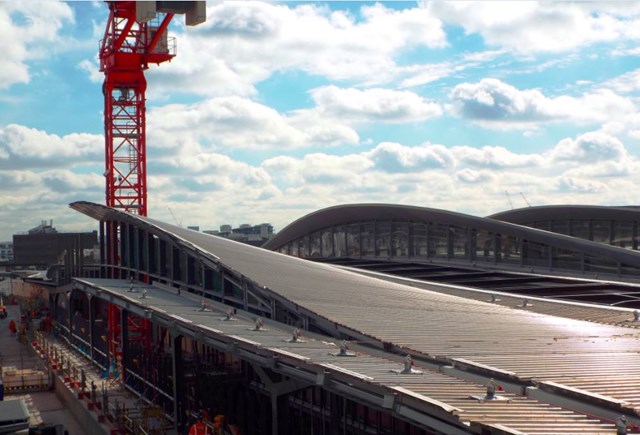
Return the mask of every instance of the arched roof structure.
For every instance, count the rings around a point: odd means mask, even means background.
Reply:
[[[513,220],[519,223],[527,220],[531,211],[533,220],[545,216],[546,209],[524,209],[487,218],[478,217],[444,210],[411,206],[386,204],[352,204],[326,208],[309,214],[293,222],[264,244],[264,248],[303,257],[409,258],[413,260],[451,262],[525,270],[530,271],[568,273],[582,275],[607,274],[635,279],[640,277],[640,254],[631,250],[505,221]],[[388,249],[379,250],[379,245],[389,246],[395,243],[406,243],[407,249],[397,254]],[[559,207],[552,209],[567,216],[579,215],[581,209]],[[610,216],[612,212],[593,207],[593,213]],[[632,214],[632,208],[616,210],[619,216]],[[319,249],[314,244],[330,244],[331,251]],[[337,241],[348,246],[336,253]],[[375,246],[363,250],[362,239]],[[440,253],[434,251],[437,245],[441,246]],[[398,233],[398,239],[394,240],[394,232]]]
[[[490,218],[549,231],[574,237],[620,247],[630,250],[638,251],[640,244],[640,208],[631,206],[600,206],[578,205],[548,205],[511,210],[489,216]]]
[[[605,220],[633,221],[640,219],[640,207],[634,206],[607,206],[585,205],[546,205],[544,206],[537,206],[508,210],[490,215],[488,218],[524,225],[531,222],[564,219],[579,221],[592,219]]]

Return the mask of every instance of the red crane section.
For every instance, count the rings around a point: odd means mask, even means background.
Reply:
[[[174,14],[166,13],[158,25],[136,20],[136,1],[108,1],[110,13],[105,34],[100,46],[100,69],[106,75],[103,86],[105,127],[105,151],[106,205],[141,215],[147,216],[146,132],[145,103],[146,81],[144,73],[150,63],[158,64],[171,60],[175,54],[170,49],[166,31]]]
[[[169,61],[175,56],[175,41],[167,37],[167,30],[174,14],[186,14],[186,25],[198,25],[206,20],[206,1],[181,2],[171,1],[106,1],[109,7],[109,16],[104,36],[100,44],[100,71],[106,75],[103,85],[104,105],[106,206],[143,216],[147,215],[146,115],[146,82],[144,71],[152,64],[158,64]],[[127,377],[123,349],[133,343],[143,350],[143,354],[150,354],[151,333],[150,322],[127,312],[127,322],[123,322],[123,312],[115,304],[109,304],[108,311],[109,370],[120,372],[121,381]],[[116,269],[121,265],[120,246],[121,229],[110,221],[107,225],[107,237],[111,238],[111,250],[106,261],[111,267],[109,274],[111,278],[116,278]],[[139,278],[146,282],[148,277],[142,273]],[[120,270],[119,275],[127,276],[128,272]],[[130,272],[136,272],[129,263]],[[131,285],[133,290],[133,273]]]
[[[110,13],[103,40],[100,45],[100,71],[106,75],[103,86],[105,131],[105,153],[106,205],[143,216],[147,215],[146,121],[145,115],[146,109],[146,82],[144,71],[152,64],[158,64],[169,61],[175,56],[175,40],[167,37],[167,29],[175,13],[185,13],[187,25],[197,25],[206,19],[205,2],[143,1],[107,1]]]

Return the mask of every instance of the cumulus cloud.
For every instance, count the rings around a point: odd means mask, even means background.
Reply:
[[[461,116],[474,120],[492,122],[532,123],[552,119],[553,114],[549,110],[546,99],[539,90],[521,91],[497,79],[486,78],[477,83],[463,83],[454,87],[450,95],[454,103],[454,111]]]
[[[323,146],[330,146],[341,143],[357,143],[359,138],[355,130],[347,126],[328,121],[318,122],[311,116],[300,114],[290,116],[280,113],[268,106],[240,97],[215,97],[192,105],[174,104],[150,110],[148,118],[149,132],[154,144],[164,148],[184,148],[185,144],[192,149],[198,150],[196,143],[202,142],[203,146],[210,147],[216,150],[243,149],[268,149],[272,148],[289,149],[306,147],[310,145]]]
[[[571,192],[578,193],[590,193],[601,194],[607,191],[607,186],[605,183],[582,178],[564,177],[565,176],[559,178],[557,183],[559,191],[571,193]]]
[[[638,38],[637,29],[640,13],[636,6],[622,7],[611,6],[605,3],[575,2],[545,2],[462,1],[448,2],[424,2],[423,6],[434,16],[447,24],[461,26],[467,34],[478,34],[490,45],[521,53],[550,52],[561,52],[592,44],[613,41],[618,37]]]
[[[262,167],[271,174],[276,182],[296,188],[305,185],[359,185],[358,179],[373,167],[372,162],[363,155],[355,155],[337,156],[319,153],[314,153],[307,155],[300,159],[284,156],[280,156],[268,159],[262,163]]]
[[[483,216],[509,207],[504,191],[523,192],[532,204],[591,202],[603,203],[603,194],[608,202],[631,203],[632,192],[637,191],[640,166],[637,158],[631,155],[620,139],[599,130],[565,139],[539,153],[520,153],[497,146],[478,148],[463,146],[449,147],[439,144],[408,145],[386,142],[380,143],[369,150],[336,155],[320,152],[299,156],[279,155],[251,164],[238,160],[223,152],[205,151],[203,145],[197,153],[176,151],[172,159],[149,154],[149,166],[154,168],[149,179],[149,214],[155,218],[173,222],[170,209],[182,225],[200,225],[202,229],[211,229],[222,223],[232,224],[270,222],[280,229],[298,217],[322,207],[343,203],[366,202],[390,202],[456,210]],[[61,205],[80,199],[102,202],[104,194],[103,178],[98,174],[79,174],[64,168],[42,170],[0,170],[0,183],[12,188],[0,191],[0,201],[14,208],[39,206],[29,210],[40,219],[52,216],[67,223],[67,213]],[[514,193],[511,200],[516,204],[520,198]]]
[[[426,10],[418,8],[399,10],[387,8],[380,4],[361,6],[359,19],[346,11],[332,11],[326,7],[308,4],[287,5],[262,2],[243,2],[239,1],[209,4],[206,22],[194,28],[188,28],[178,34],[180,62],[173,62],[150,72],[151,92],[165,92],[169,89],[214,95],[251,95],[256,93],[255,84],[277,72],[296,70],[312,75],[326,77],[330,80],[354,80],[366,83],[385,83],[395,76],[397,67],[396,58],[402,51],[418,47],[438,48],[446,45],[446,35],[441,23]]]
[[[439,105],[412,92],[378,88],[362,90],[352,88],[348,89],[339,88],[335,86],[326,86],[311,90],[310,93],[316,105],[316,109],[320,114],[338,119],[356,122],[376,122],[393,123],[414,122],[421,121],[442,115],[442,111]]]
[[[474,167],[500,169],[509,168],[513,168],[534,167],[542,165],[545,161],[543,156],[536,154],[522,154],[511,151],[503,147],[487,146],[479,148],[464,146],[452,147],[452,152],[460,163]]]
[[[0,51],[3,57],[0,72],[0,89],[5,88],[17,83],[28,83],[30,79],[30,73],[28,64],[30,60],[42,58],[49,54],[51,45],[60,39],[59,32],[65,22],[73,22],[73,14],[69,5],[62,2],[0,2]]]
[[[39,182],[39,177],[34,173],[30,171],[14,170],[8,170],[4,171],[0,171],[0,185],[4,191],[15,190],[19,189],[36,187]]]
[[[451,106],[453,113],[488,127],[497,128],[528,128],[544,122],[572,121],[579,124],[602,123],[633,113],[637,110],[633,102],[606,89],[599,89],[578,97],[573,97],[565,95],[553,98],[547,97],[536,89],[520,90],[498,79],[486,78],[476,83],[463,83],[454,87],[449,96],[453,102]]]
[[[67,207],[70,202],[80,199],[98,202],[104,202],[104,180],[99,174],[78,174],[66,169],[32,170],[5,170],[0,168],[0,205],[0,221],[2,225],[3,235],[0,235],[0,240],[5,241],[3,236],[20,233],[39,224],[42,219],[54,219],[54,225],[60,231],[67,231],[90,230],[95,229],[95,221],[79,216],[77,212],[72,211]]]
[[[309,109],[296,110],[289,113],[280,113],[272,108],[250,99],[236,96],[210,98],[194,104],[172,104],[150,109],[148,115],[149,142],[165,152],[187,148],[194,152],[200,152],[201,146],[218,151],[234,149],[290,149],[314,146],[327,147],[345,144],[357,144],[360,139],[352,124],[365,123],[399,123],[424,121],[440,115],[442,111],[438,104],[408,91],[397,91],[378,88],[363,90],[339,88],[334,85],[314,89],[310,92],[316,105]]]
[[[575,140],[570,138],[566,138],[560,141],[551,151],[550,156],[557,161],[586,162],[609,160],[621,161],[627,158],[628,154],[626,149],[622,142],[617,138],[602,132],[591,132],[579,136]]]
[[[41,176],[41,181],[45,186],[52,191],[60,193],[65,193],[74,192],[80,195],[86,195],[87,192],[100,193],[104,193],[105,184],[104,177],[96,173],[84,174],[80,174],[67,170],[59,170],[58,169],[45,172]]]
[[[455,159],[451,151],[441,145],[427,145],[416,147],[407,147],[397,143],[384,142],[365,154],[374,164],[377,169],[388,172],[418,172],[427,169],[434,169],[449,168],[455,166]]]
[[[464,183],[474,184],[483,183],[489,183],[495,179],[495,175],[489,171],[485,170],[474,170],[469,168],[465,168],[461,170],[454,173],[455,179],[460,181]]]
[[[67,167],[79,164],[86,164],[95,163],[103,165],[104,157],[104,136],[81,133],[74,133],[62,137],[39,130],[15,124],[10,124],[4,127],[0,127],[0,170],[4,169]]]

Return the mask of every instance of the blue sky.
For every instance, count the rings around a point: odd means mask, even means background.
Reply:
[[[208,2],[206,24],[187,28],[179,15],[172,21],[171,35],[177,38],[177,56],[171,63],[151,67],[147,73],[149,216],[173,223],[170,209],[181,224],[216,230],[221,224],[272,222],[278,230],[306,213],[337,204],[364,202],[402,203],[486,215],[515,206],[538,205],[565,203],[609,205],[637,205],[640,179],[640,2],[259,2]],[[104,160],[102,74],[98,71],[97,50],[109,12],[104,2],[0,1],[0,198],[0,241],[50,218],[63,231],[93,229],[96,223],[68,209],[70,201],[85,200],[104,203]]]

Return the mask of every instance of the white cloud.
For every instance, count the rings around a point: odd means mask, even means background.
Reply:
[[[540,91],[536,89],[520,90],[497,79],[486,78],[476,83],[463,83],[454,87],[450,95],[453,102],[451,108],[454,113],[490,128],[529,128],[538,124],[548,122],[565,122],[569,121],[580,124],[605,123],[637,111],[633,102],[606,89],[599,89],[578,97],[562,96],[551,98],[547,97]]]
[[[0,2],[0,51],[3,57],[0,72],[0,89],[19,83],[28,83],[30,79],[28,61],[45,57],[50,55],[52,45],[59,41],[59,32],[65,22],[73,22],[73,14],[69,6],[62,2],[40,2],[24,1],[22,2]]]
[[[414,65],[401,68],[403,75],[409,76],[401,81],[400,86],[404,88],[411,87],[423,86],[447,77],[450,77],[459,71],[463,70],[465,66],[451,62],[441,62],[443,63],[432,64]]]
[[[637,69],[626,73],[611,80],[603,85],[613,89],[618,92],[625,93],[636,92],[640,91],[640,69]]]
[[[637,7],[613,7],[603,2],[546,2],[457,1],[453,2],[425,2],[428,11],[446,23],[463,27],[467,34],[480,34],[487,44],[511,50],[520,53],[545,52],[561,52],[596,43],[610,42],[622,37],[637,38],[637,31],[639,12]]]
[[[95,163],[104,166],[104,140],[103,136],[81,133],[74,133],[62,137],[39,130],[15,124],[10,124],[4,127],[0,127],[0,169],[13,169],[43,167],[68,167],[74,165]]]
[[[558,178],[558,189],[563,192],[574,193],[582,193],[601,194],[606,193],[608,189],[605,183],[582,178],[564,177],[565,176]]]
[[[456,146],[451,149],[457,160],[463,165],[469,165],[473,167],[498,169],[511,168],[536,167],[542,165],[545,160],[543,156],[535,154],[520,154],[509,150],[503,147],[487,146],[479,148],[464,146]]]
[[[328,8],[307,4],[298,4],[292,7],[264,2],[238,2],[209,3],[207,22],[177,35],[180,60],[149,71],[150,91],[159,93],[176,90],[213,95],[250,95],[256,92],[254,85],[275,73],[296,70],[334,80],[355,80],[365,83],[385,83],[395,76],[397,69],[395,58],[404,50],[423,46],[435,48],[446,46],[446,36],[441,23],[426,10],[418,8],[399,10],[387,8],[380,4],[362,6],[359,20],[346,11],[332,11]]]
[[[360,138],[351,123],[395,123],[423,121],[441,114],[440,105],[407,91],[397,91],[377,88],[365,90],[349,89],[328,86],[312,90],[311,95],[317,106],[282,114],[263,104],[241,97],[214,97],[191,105],[173,104],[150,109],[148,116],[149,142],[164,153],[170,153],[173,149],[189,150],[193,153],[199,152],[203,147],[225,153],[231,149],[289,149],[311,147],[327,147],[348,144],[357,144]]]
[[[407,66],[402,66],[398,68],[398,76],[403,77],[400,83],[401,88],[424,86],[430,83],[446,78],[450,78],[460,74],[464,71],[471,70],[489,62],[494,62],[499,58],[505,54],[505,50],[489,50],[480,52],[465,52],[458,58],[450,59],[444,62],[436,63],[431,63],[415,64]]]
[[[86,195],[88,191],[97,194],[103,194],[105,186],[104,177],[96,173],[81,174],[67,170],[54,169],[41,174],[41,181],[45,186],[52,191],[64,194],[68,194],[69,192],[73,192],[77,195]]]
[[[464,183],[475,184],[481,183],[485,184],[490,182],[494,180],[495,176],[492,172],[485,170],[474,170],[469,168],[465,168],[461,170],[454,173],[455,179],[460,181]]]
[[[10,235],[20,233],[39,224],[42,219],[54,219],[54,225],[60,231],[67,231],[90,230],[95,229],[95,221],[81,216],[76,212],[69,209],[68,204],[79,199],[97,202],[104,202],[104,179],[98,174],[80,174],[64,169],[52,169],[43,171],[33,170],[6,170],[0,169],[0,205],[0,220],[2,227],[1,241],[10,240]]]
[[[547,100],[539,90],[531,90],[521,91],[497,79],[486,78],[477,83],[463,83],[454,87],[450,96],[454,103],[454,111],[461,116],[483,122],[511,122],[518,125],[522,123],[534,123],[552,119],[553,115],[548,108]]]
[[[367,151],[334,155],[316,152],[298,157],[280,155],[253,165],[234,159],[224,152],[210,152],[197,142],[186,152],[177,149],[171,158],[149,154],[149,166],[160,165],[149,178],[149,211],[154,218],[173,222],[169,208],[183,225],[198,224],[204,229],[215,228],[222,223],[271,222],[279,229],[302,215],[329,205],[360,202],[390,202],[448,209],[483,215],[508,208],[505,191],[512,192],[511,200],[518,207],[521,191],[534,206],[549,203],[632,203],[633,192],[639,189],[640,164],[619,139],[600,130],[565,139],[539,153],[521,153],[497,146],[478,149],[462,146],[448,148],[437,143],[414,146],[384,142]],[[66,228],[86,227],[85,222],[72,227],[73,216],[65,209],[68,202],[81,199],[102,202],[104,193],[103,180],[99,173],[79,174],[63,167],[63,159],[56,159],[58,167],[46,170],[0,170],[0,183],[11,188],[0,191],[0,203],[10,204],[11,210],[0,211],[0,219],[8,220],[9,213],[20,210],[40,219],[53,218]],[[55,148],[70,140],[36,131],[29,143],[34,145],[39,137],[51,141],[53,147],[73,161],[78,157],[68,154],[71,149]],[[24,222],[12,224],[10,231],[25,230]],[[32,130],[9,126],[27,136]]]
[[[150,138],[157,146],[171,149],[188,147],[197,151],[199,142],[206,146],[219,151],[226,151],[230,149],[269,149],[274,148],[287,149],[307,147],[311,145],[322,146],[330,146],[340,143],[355,143],[359,140],[357,133],[349,127],[331,122],[316,122],[309,114],[283,115],[269,107],[242,97],[216,97],[192,105],[174,104],[149,110],[148,121]]]
[[[39,177],[34,173],[30,171],[14,170],[6,170],[4,171],[0,171],[0,185],[5,192],[11,191],[15,192],[19,189],[29,188],[33,188],[37,186],[39,182]]]
[[[77,67],[81,70],[87,72],[89,80],[93,83],[102,83],[105,77],[103,72],[100,71],[97,61],[92,61],[85,59],[78,63]]]
[[[336,119],[357,122],[398,123],[423,121],[430,118],[442,115],[442,110],[438,104],[428,100],[412,92],[377,88],[362,90],[352,88],[348,89],[339,88],[335,86],[326,86],[309,91],[316,105],[316,110],[323,116],[329,116]]]
[[[569,169],[564,172],[565,176],[575,177],[587,180],[592,180],[598,178],[608,178],[608,181],[626,177],[637,176],[640,172],[640,165],[636,159],[631,160],[615,161],[595,161],[586,163],[580,166]]]
[[[602,132],[590,132],[579,136],[575,139],[567,138],[562,140],[550,151],[550,157],[557,161],[584,162],[600,162],[604,160],[610,160],[621,161],[627,158],[628,154],[626,149],[622,142],[617,138]]]
[[[380,144],[370,151],[364,154],[375,164],[376,169],[386,172],[419,172],[428,169],[440,169],[449,168],[455,166],[455,158],[449,149],[441,145],[427,145],[416,147],[407,147],[397,143],[384,142]]]
[[[325,186],[358,185],[358,180],[362,175],[373,167],[373,163],[363,155],[336,156],[319,153],[305,155],[301,160],[282,156],[269,159],[262,163],[262,167],[273,175],[274,179],[295,188],[302,186]]]

